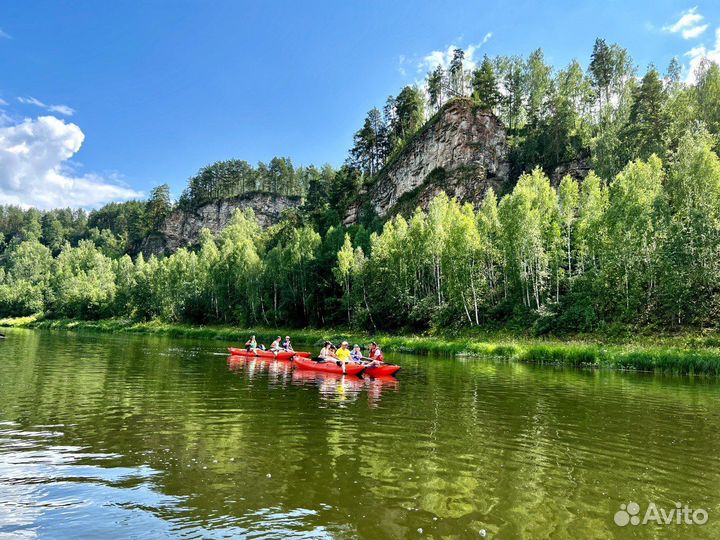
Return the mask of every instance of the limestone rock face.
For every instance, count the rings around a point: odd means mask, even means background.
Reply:
[[[179,209],[174,210],[166,219],[159,231],[150,235],[143,241],[140,249],[146,257],[152,255],[169,254],[182,247],[191,247],[198,244],[201,229],[208,228],[215,236],[226,227],[236,210],[242,210],[252,208],[261,226],[265,228],[279,222],[283,211],[300,206],[302,200],[298,197],[287,197],[263,193],[249,193],[240,196],[221,200],[201,207],[193,212],[189,212]]]
[[[381,217],[397,213],[409,213],[417,206],[425,207],[433,197],[442,191],[463,201],[479,202],[490,185],[496,189],[509,178],[508,148],[506,131],[501,121],[490,112],[479,109],[469,99],[456,99],[448,104],[419,132],[410,140],[400,154],[383,168],[374,183],[362,192],[358,204],[352,208],[346,218],[346,223],[356,222],[369,207]]]
[[[551,178],[551,182],[553,186],[558,187],[563,177],[567,175],[571,176],[574,179],[580,181],[584,180],[591,170],[589,163],[585,160],[577,160],[566,163],[560,164],[552,171]]]

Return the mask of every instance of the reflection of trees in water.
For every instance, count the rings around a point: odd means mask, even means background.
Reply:
[[[209,354],[217,344],[152,338],[118,337],[31,332],[11,336],[0,347],[0,417],[18,422],[23,430],[35,425],[64,424],[63,435],[53,444],[81,447],[87,452],[119,454],[112,467],[148,466],[159,473],[151,479],[159,493],[182,499],[182,519],[212,528],[257,526],[280,527],[283,515],[293,515],[287,530],[317,530],[343,537],[414,537],[418,528],[435,537],[475,537],[482,527],[495,537],[612,536],[612,514],[630,489],[659,501],[685,496],[710,501],[716,492],[720,434],[716,385],[706,381],[594,371],[559,370],[512,364],[466,361],[401,359],[406,368],[400,382],[293,371],[290,363],[256,359],[239,362]],[[156,515],[177,519],[178,510],[155,508]]]

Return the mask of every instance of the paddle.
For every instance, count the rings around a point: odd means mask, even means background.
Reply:
[[[376,362],[377,361],[371,358],[367,357],[362,356],[364,357],[360,357],[364,360],[368,360],[370,362],[366,362],[365,365],[369,364],[370,363]],[[393,366],[398,365],[384,362],[384,360],[382,361],[380,361],[382,365]]]

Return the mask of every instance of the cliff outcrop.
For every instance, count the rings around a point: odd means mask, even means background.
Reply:
[[[143,241],[140,249],[146,257],[152,254],[156,255],[169,254],[182,247],[191,247],[198,244],[201,229],[208,228],[215,236],[226,227],[236,210],[244,210],[248,208],[252,208],[261,226],[265,228],[279,222],[284,211],[290,209],[299,207],[301,203],[300,197],[288,197],[264,193],[254,192],[235,197],[225,199],[205,205],[191,211],[178,208],[171,212],[157,232],[151,234]]]
[[[385,165],[372,184],[362,190],[357,204],[351,208],[346,218],[346,223],[358,222],[364,212],[371,211],[381,217],[399,213],[409,213],[417,206],[425,207],[433,197],[442,191],[463,201],[479,202],[491,185],[497,192],[508,179],[510,171],[506,130],[500,120],[490,112],[478,108],[470,99],[456,99],[446,105],[417,133],[405,144],[404,148]]]

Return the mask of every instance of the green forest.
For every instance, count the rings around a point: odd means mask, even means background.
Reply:
[[[362,329],[422,331],[435,328],[518,328],[538,334],[593,331],[613,325],[670,329],[716,326],[720,307],[720,66],[705,61],[689,82],[682,82],[680,64],[674,59],[662,74],[652,65],[641,75],[625,48],[597,39],[585,70],[578,61],[558,70],[546,63],[541,49],[524,57],[485,57],[475,70],[467,70],[459,48],[449,67],[432,70],[423,85],[406,87],[366,115],[343,167],[295,167],[287,157],[254,166],[242,160],[221,161],[204,168],[191,178],[177,203],[171,200],[168,186],[155,187],[148,200],[111,204],[89,213],[67,209],[45,211],[0,207],[0,317],[42,314],[46,317],[90,319],[117,317],[175,322],[287,326],[349,326]],[[489,191],[479,205],[463,205],[441,194],[426,209],[384,221],[369,215],[359,224],[344,228],[342,218],[364,184],[372,183],[378,174],[451,99],[467,99],[499,116],[508,130],[513,180],[504,193]],[[239,212],[216,239],[206,230],[199,247],[182,249],[167,257],[143,258],[138,246],[177,207],[189,212],[210,202],[254,192],[303,197],[303,205],[266,230],[261,230],[252,211]],[[581,181],[565,176],[556,186],[549,181],[558,166],[583,162],[593,171]]]

